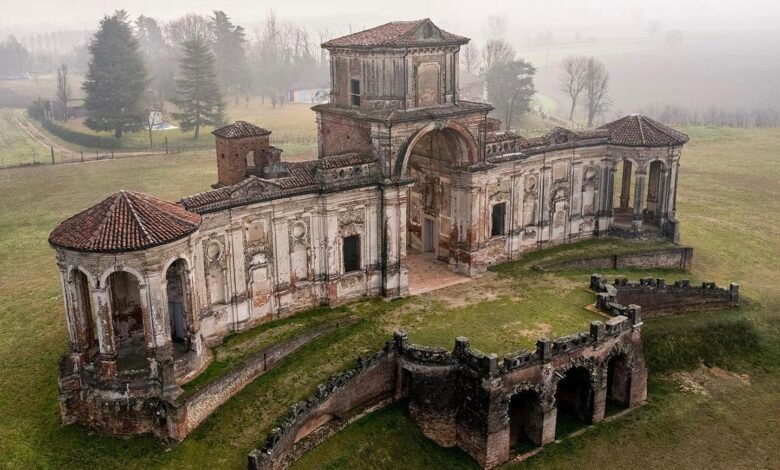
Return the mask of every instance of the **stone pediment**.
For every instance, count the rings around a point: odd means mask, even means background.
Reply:
[[[247,177],[243,182],[237,185],[231,190],[230,199],[237,200],[251,198],[260,195],[278,191],[282,188],[279,185],[271,181],[259,178],[253,175]]]
[[[557,127],[551,131],[543,137],[546,144],[549,145],[554,145],[563,144],[575,141],[579,138],[576,133],[570,130],[561,127]]]

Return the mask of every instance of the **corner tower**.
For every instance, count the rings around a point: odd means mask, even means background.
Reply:
[[[281,150],[270,145],[269,138],[271,131],[244,121],[238,121],[227,126],[214,130],[211,134],[215,135],[218,173],[218,181],[213,187],[229,186],[240,182],[249,175],[261,176],[265,167],[280,161]]]

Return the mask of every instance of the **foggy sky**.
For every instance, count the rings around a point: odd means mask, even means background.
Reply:
[[[483,37],[486,16],[501,14],[505,15],[510,34],[520,32],[576,30],[586,33],[590,31],[629,31],[650,20],[659,19],[665,29],[674,28],[689,30],[723,30],[780,29],[780,0],[752,0],[734,1],[712,0],[574,0],[492,0],[488,2],[453,0],[397,0],[374,2],[363,0],[331,0],[323,1],[285,0],[265,1],[249,0],[226,2],[195,0],[82,0],[75,2],[63,2],[59,0],[0,0],[0,31],[7,33],[43,32],[57,29],[94,30],[101,16],[120,8],[126,9],[132,18],[142,14],[164,20],[169,20],[189,12],[208,14],[214,9],[222,9],[237,23],[250,29],[262,21],[267,11],[272,8],[281,19],[295,21],[314,31],[328,30],[337,35],[359,30],[393,20],[429,17],[442,27],[476,38]]]

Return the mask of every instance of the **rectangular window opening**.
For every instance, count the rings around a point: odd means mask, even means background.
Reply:
[[[353,235],[343,238],[343,254],[344,272],[347,273],[361,270],[360,253],[360,235]]]
[[[506,203],[500,203],[492,206],[491,227],[491,235],[492,237],[505,235],[505,225]]]
[[[356,79],[350,79],[350,104],[354,106],[360,106],[360,80]]]

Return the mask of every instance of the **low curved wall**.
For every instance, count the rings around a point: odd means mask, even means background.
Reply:
[[[603,276],[595,274],[591,276],[590,288],[598,293],[597,307],[605,311],[625,314],[631,305],[640,306],[643,318],[652,318],[694,311],[729,308],[739,305],[739,286],[735,283],[731,283],[728,289],[719,287],[713,282],[705,282],[698,286],[692,286],[688,280],[677,281],[672,284],[667,284],[664,279],[643,278],[636,282],[630,282],[624,277],[617,277],[612,284],[608,284]]]
[[[680,247],[673,247],[630,253],[578,258],[540,264],[536,267],[543,270],[580,269],[596,270],[611,269],[677,269],[690,272],[693,256],[693,247]]]
[[[257,354],[240,367],[217,380],[187,399],[182,403],[174,403],[170,405],[168,425],[168,434],[170,438],[178,441],[182,440],[220,406],[250,383],[274,367],[279,361],[312,341],[336,330],[356,323],[358,319],[350,317],[326,323],[305,334],[301,335],[279,344],[267,348]]]
[[[395,388],[395,349],[389,343],[383,350],[367,358],[360,358],[355,367],[341,374],[332,376],[325,384],[320,384],[313,396],[291,406],[279,425],[270,432],[263,448],[251,452],[248,457],[248,468],[255,470],[272,470],[286,467],[291,459],[296,443],[318,429],[332,418],[340,418],[355,409],[363,408],[382,399],[391,396]]]

